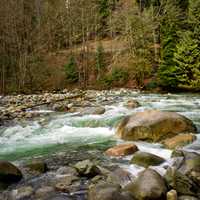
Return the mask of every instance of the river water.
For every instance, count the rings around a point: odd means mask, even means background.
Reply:
[[[6,160],[17,161],[25,159],[29,159],[37,156],[50,155],[56,152],[68,151],[74,149],[91,148],[102,149],[102,151],[111,146],[117,143],[122,143],[119,139],[115,138],[115,126],[122,117],[132,113],[149,109],[156,109],[166,111],[174,111],[184,115],[192,120],[196,125],[200,134],[200,95],[196,94],[167,94],[163,95],[159,94],[148,94],[129,90],[125,92],[116,90],[114,91],[108,91],[100,92],[97,96],[97,102],[106,107],[106,112],[102,115],[81,115],[77,113],[56,114],[48,110],[42,110],[39,112],[49,112],[49,115],[42,118],[24,123],[20,123],[7,127],[2,127],[0,130],[0,159]],[[140,150],[150,152],[160,156],[166,159],[170,162],[171,151],[166,149],[162,148],[160,144],[152,144],[137,142],[137,144]],[[137,99],[141,105],[141,107],[134,109],[128,109],[123,106],[123,103],[129,99]],[[184,148],[197,151],[200,150],[200,136],[194,144]]]

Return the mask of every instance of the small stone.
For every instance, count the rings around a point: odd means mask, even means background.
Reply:
[[[12,191],[11,195],[13,200],[18,200],[29,197],[33,194],[34,191],[32,187],[30,186],[25,186],[27,187],[22,187],[18,189]]]
[[[75,164],[77,165],[73,166],[77,169],[78,173],[82,176],[93,177],[100,174],[101,173],[100,170],[92,161],[88,160],[83,160],[85,161],[81,161]]]
[[[54,190],[54,188],[49,186],[45,186],[45,187],[40,188],[35,192],[35,196],[38,198],[42,198],[48,196],[50,192],[51,194]]]
[[[176,190],[169,190],[171,191],[167,192],[167,200],[177,200],[178,198]]]
[[[111,156],[123,156],[130,155],[136,152],[137,150],[138,152],[138,149],[136,145],[134,144],[122,144],[118,145],[109,149],[105,152],[106,155]]]

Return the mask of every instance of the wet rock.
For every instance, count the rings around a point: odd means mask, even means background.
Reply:
[[[122,144],[115,146],[109,149],[105,152],[106,155],[111,156],[124,156],[132,154],[136,152],[137,150],[138,152],[138,149],[136,145],[134,144]]]
[[[35,171],[39,173],[44,173],[48,171],[48,168],[46,163],[42,161],[33,161],[29,163],[25,166],[25,167],[31,170],[31,171]]]
[[[20,170],[15,166],[11,163],[6,161],[0,161],[0,190],[9,185],[20,181],[22,178],[22,174]]]
[[[122,193],[120,185],[107,183],[99,183],[99,184],[92,186],[89,189],[89,193],[88,200],[133,200],[133,198],[130,193],[124,192]]]
[[[173,168],[168,168],[167,173],[165,175],[165,179],[169,186],[170,187],[176,190],[179,195],[185,195],[198,196],[200,191],[200,189],[198,185],[191,179],[177,170]]]
[[[187,132],[192,133],[196,133],[197,130],[195,126],[192,121],[181,115],[173,112],[165,112],[154,110],[146,110],[148,111],[139,112],[132,115],[124,118],[118,125],[117,129],[116,134],[119,138],[126,140],[136,141],[137,140],[145,140],[151,142],[159,142],[165,139],[170,138],[180,133],[184,133]]]
[[[184,196],[180,196],[179,195],[178,200],[198,200],[200,199],[193,196],[189,196],[185,195]]]
[[[138,178],[133,182],[127,185],[124,189],[126,191],[132,192],[131,193],[136,200],[164,200],[166,199],[167,187],[163,178],[155,171],[151,169],[147,169],[145,170],[139,174]]]
[[[97,175],[101,174],[101,171],[100,170],[92,161],[88,160],[83,160],[85,161],[81,161],[75,164],[77,165],[73,166],[76,168],[78,172],[81,176],[92,177],[96,176]]]
[[[128,101],[124,103],[124,106],[131,109],[136,108],[140,106],[139,102],[133,99],[132,99],[128,100]]]
[[[12,200],[22,200],[23,198],[27,198],[31,196],[32,195],[34,191],[32,187],[30,186],[24,186],[26,187],[22,187],[18,189],[14,190],[11,192],[11,196]]]
[[[193,134],[180,134],[178,135],[168,139],[164,140],[163,143],[165,147],[171,149],[175,149],[175,148],[184,146],[193,142],[198,138]]]
[[[177,200],[178,198],[176,190],[169,190],[171,191],[167,192],[167,200]]]
[[[123,170],[125,169],[119,168],[115,170],[109,174],[107,178],[107,182],[122,185],[120,186],[124,186],[126,185],[132,181],[134,180],[134,178],[132,174],[127,171]]]
[[[136,152],[133,156],[133,157],[130,162],[131,164],[135,164],[146,168],[150,166],[156,166],[162,164],[166,160],[162,158],[153,154],[145,152],[137,151],[139,152]]]

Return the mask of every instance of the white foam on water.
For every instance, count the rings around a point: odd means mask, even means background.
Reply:
[[[65,125],[61,127],[57,128],[47,129],[42,129],[38,123],[37,125],[27,126],[26,127],[16,126],[9,129],[6,129],[4,133],[0,137],[0,143],[1,149],[0,154],[8,152],[13,152],[20,149],[30,149],[38,147],[44,147],[45,145],[56,144],[73,143],[77,143],[77,147],[80,144],[85,144],[94,143],[106,138],[108,139],[114,134],[113,130],[105,127],[91,128],[85,127],[87,128],[78,128]]]

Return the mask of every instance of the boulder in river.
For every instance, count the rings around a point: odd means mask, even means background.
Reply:
[[[131,164],[135,164],[146,168],[150,166],[156,166],[162,164],[166,160],[156,155],[150,153],[138,151],[139,152],[136,152],[133,156],[133,157],[130,162]]]
[[[175,136],[171,138],[169,138],[167,139],[162,142],[166,148],[173,149],[178,148],[176,147],[181,147],[191,143],[197,139],[197,137],[193,134],[180,134]]]
[[[159,142],[165,139],[170,138],[180,133],[196,133],[197,130],[195,126],[192,121],[185,117],[177,113],[173,112],[167,112],[155,110],[147,110],[142,112],[138,112],[130,116],[125,117],[118,125],[117,128],[116,135],[120,138],[125,140],[134,141],[140,140],[152,142]]]
[[[136,145],[134,144],[122,144],[118,145],[108,149],[105,153],[106,155],[111,156],[123,156],[130,155],[136,152],[137,150],[138,152],[138,149]]]
[[[0,161],[0,189],[5,187],[11,184],[18,182],[22,179],[22,174],[20,170],[15,166],[11,163],[6,161]]]
[[[132,192],[131,193],[136,200],[164,200],[166,199],[167,187],[164,180],[161,176],[161,175],[156,172],[155,170],[151,169],[147,169],[145,170],[139,174],[138,178],[133,182],[127,185],[124,189],[126,191]]]

